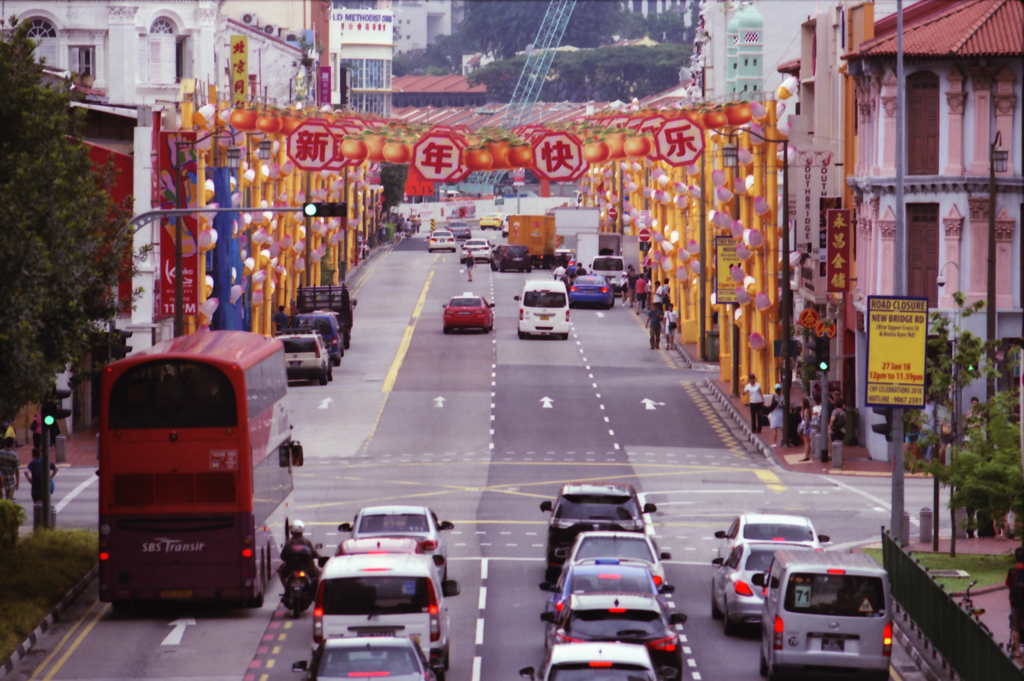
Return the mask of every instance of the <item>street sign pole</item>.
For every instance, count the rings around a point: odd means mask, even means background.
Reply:
[[[894,238],[894,295],[903,297],[907,294],[905,270],[906,256],[906,245],[904,191],[905,97],[903,38],[903,0],[897,0],[897,104],[895,141],[896,145],[896,226]],[[909,538],[903,536],[904,500],[904,460],[903,409],[893,408],[892,441],[890,445],[890,457],[893,462],[890,531],[897,543],[907,543]]]
[[[305,244],[304,255],[305,261],[304,278],[305,286],[309,288],[311,276],[310,274],[311,268],[311,264],[310,260],[311,254],[311,216],[305,215]],[[307,201],[310,199],[310,171],[305,171],[304,176],[305,194]]]

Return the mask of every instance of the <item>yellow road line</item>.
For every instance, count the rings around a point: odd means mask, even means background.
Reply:
[[[109,603],[104,603],[98,610],[93,618],[89,623],[76,638],[61,657],[43,679],[43,681],[51,681],[56,674],[63,666],[81,643],[93,629],[100,619],[109,609]]]
[[[781,484],[781,481],[775,473],[766,469],[756,469],[754,472],[761,481],[767,484],[768,488],[777,492],[782,492],[786,490],[785,486]]]
[[[30,677],[30,681],[37,678],[37,674],[41,672],[52,660],[69,640],[88,617],[93,610],[100,602],[98,597],[85,611],[82,615],[61,639],[57,646],[55,646],[42,662],[41,664],[37,666]]]
[[[423,308],[429,287],[435,271],[436,262],[430,269],[415,307],[409,324],[406,329],[398,351],[382,387],[382,392],[390,393],[394,386],[398,373],[407,353],[417,323]]]

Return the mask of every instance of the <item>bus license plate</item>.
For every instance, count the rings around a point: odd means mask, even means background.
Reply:
[[[193,591],[188,589],[181,589],[177,590],[162,590],[159,596],[163,599],[174,599],[193,598]]]
[[[844,652],[844,639],[836,639],[822,638],[822,652]]]

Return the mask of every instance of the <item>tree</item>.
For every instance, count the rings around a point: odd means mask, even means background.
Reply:
[[[695,36],[696,24],[690,17],[691,25],[686,25],[688,18],[679,10],[670,10],[659,13],[650,12],[646,17],[642,13],[625,12],[619,25],[617,31],[620,40],[632,40],[648,37],[660,43],[671,43],[685,45],[692,45]],[[695,7],[698,3],[692,3]]]
[[[383,164],[381,170],[381,183],[383,187],[383,210],[385,214],[401,203],[404,197],[404,190],[408,175],[408,166],[404,164]]]
[[[0,418],[10,418],[21,406],[40,400],[52,385],[54,375],[80,360],[88,350],[88,337],[98,321],[112,318],[118,311],[116,292],[119,275],[132,273],[131,236],[124,228],[130,207],[113,205],[108,192],[114,180],[112,166],[94,171],[87,149],[80,140],[84,121],[81,110],[70,109],[67,87],[42,85],[42,65],[34,61],[34,44],[28,37],[29,25],[11,20],[12,30],[0,46],[0,121],[0,220],[5,238],[0,239],[0,308],[5,312],[0,330]]]
[[[449,75],[462,73],[462,56],[466,46],[458,35],[441,35],[436,38],[435,42],[423,49],[409,50],[395,55],[392,65],[394,77],[400,77],[406,75]]]

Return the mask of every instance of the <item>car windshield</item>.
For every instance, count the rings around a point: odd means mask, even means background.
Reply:
[[[795,573],[790,576],[787,587],[784,607],[787,611],[801,613],[830,616],[851,617],[883,617],[886,612],[886,606],[883,583],[880,577],[876,577],[840,574],[811,574]]]
[[[604,271],[619,271],[623,270],[623,262],[621,258],[617,257],[599,257],[594,259],[592,269]]]
[[[637,610],[613,607],[606,609],[573,611],[565,630],[577,637],[585,637],[591,639],[606,639],[619,640],[634,637],[644,638],[651,635],[664,633],[666,629],[659,613],[651,610]]]
[[[527,291],[523,298],[523,305],[527,307],[550,308],[561,308],[566,306],[566,294],[559,291]]]
[[[750,540],[814,542],[814,532],[808,525],[800,525],[777,523],[748,523],[743,530],[743,538]]]
[[[370,676],[389,676],[416,675],[422,673],[421,665],[414,652],[406,647],[369,647],[328,649],[323,654],[318,671],[318,678]]]
[[[603,277],[584,276],[576,278],[575,282],[575,286],[605,286],[606,282]]]
[[[634,559],[652,563],[656,562],[646,538],[640,537],[636,538],[614,537],[584,537],[575,555],[575,560],[604,558]]]
[[[521,256],[526,254],[528,250],[526,246],[520,245],[511,245],[507,247],[506,254],[514,256]]]
[[[369,576],[332,579],[324,580],[322,588],[322,606],[324,615],[361,615],[365,616],[416,613],[426,613],[430,603],[429,591],[430,587],[428,579],[424,577],[392,576]]]
[[[587,573],[581,574],[574,572],[569,579],[569,589],[572,594],[578,594],[594,592],[652,593],[651,580],[649,576],[632,571],[624,574],[620,571],[613,568],[606,568],[599,572],[587,571]]]
[[[746,571],[759,572],[767,571],[770,567],[776,551],[775,549],[768,549],[760,550],[752,550],[746,561],[744,568]]]
[[[482,303],[481,299],[464,297],[465,298],[453,298],[449,304],[449,307],[482,307]]]
[[[561,664],[552,667],[548,676],[548,681],[655,681],[655,676],[651,671],[636,665],[613,663],[606,666],[604,662],[595,662],[592,666],[590,662]]]
[[[281,339],[286,353],[292,354],[297,353],[315,353],[317,349],[316,338],[308,337],[306,338],[287,338]]]
[[[555,512],[554,518],[613,520],[631,520],[639,517],[639,510],[635,501],[629,496],[567,494],[563,496]]]
[[[358,533],[389,533],[393,532],[404,533],[420,533],[427,532],[429,528],[426,516],[422,514],[377,514],[373,515],[363,515],[358,528]]]

